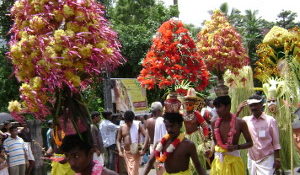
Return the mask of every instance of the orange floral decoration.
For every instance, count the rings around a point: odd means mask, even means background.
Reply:
[[[242,43],[241,36],[237,33],[235,29],[228,21],[226,17],[220,10],[216,10],[213,14],[210,21],[206,21],[203,29],[199,32],[197,46],[200,56],[203,57],[209,71],[210,71],[218,76],[222,76],[227,69],[231,70],[233,73],[237,73],[238,70],[249,63],[249,58],[245,49]]]
[[[188,29],[186,29],[181,21],[173,19],[170,20],[162,24],[158,30],[153,40],[153,43],[150,50],[148,52],[142,62],[143,69],[142,69],[138,78],[142,86],[148,89],[152,89],[157,85],[161,89],[172,86],[180,84],[184,79],[192,83],[190,84],[198,90],[202,90],[208,85],[209,75],[204,62],[200,56],[197,52],[195,44],[189,33]]]

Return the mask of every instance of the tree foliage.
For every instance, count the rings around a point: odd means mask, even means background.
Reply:
[[[286,29],[288,29],[292,28],[296,26],[296,24],[295,20],[297,16],[297,13],[293,12],[289,10],[282,10],[277,16],[276,25],[277,25]]]
[[[118,69],[113,76],[118,77],[137,77],[141,69],[140,62],[145,55],[147,51],[151,45],[151,41],[154,35],[157,28],[165,21],[175,16],[178,16],[178,11],[177,6],[171,6],[170,8],[166,8],[162,3],[157,3],[153,0],[139,0],[135,1],[129,0],[119,0],[114,8],[110,9],[108,13],[113,25],[114,29],[119,33],[119,37],[122,45],[122,55],[128,60],[126,64]]]

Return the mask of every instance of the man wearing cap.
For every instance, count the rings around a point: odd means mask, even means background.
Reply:
[[[157,142],[161,140],[161,138],[167,134],[167,133],[163,119],[162,115],[163,111],[163,107],[161,103],[161,102],[156,101],[151,104],[151,118],[147,119],[146,122],[146,128],[148,132],[150,140],[150,154],[152,154],[154,147],[154,146]],[[164,173],[164,167],[157,167],[157,165],[155,165],[156,173],[158,175],[160,175]]]
[[[279,169],[281,165],[280,161],[279,152],[281,147],[279,141],[279,133],[277,123],[275,119],[271,116],[267,115],[263,112],[263,100],[261,96],[257,95],[253,95],[246,101],[240,104],[237,114],[238,115],[245,106],[249,105],[252,114],[251,116],[247,116],[243,118],[246,122],[248,126],[253,142],[253,147],[249,149],[248,156],[248,168],[250,175],[273,175],[275,169]]]

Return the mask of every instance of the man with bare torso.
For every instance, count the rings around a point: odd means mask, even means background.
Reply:
[[[155,144],[159,141],[160,141],[163,136],[168,133],[167,132],[163,120],[162,114],[163,110],[163,107],[161,103],[159,102],[153,102],[151,105],[151,111],[152,117],[147,120],[146,123],[146,128],[149,134],[150,142],[150,155],[153,152]],[[164,167],[158,167],[158,165],[156,163],[154,166],[156,170],[156,174],[159,175],[161,175],[165,172]]]
[[[166,170],[165,175],[177,174],[190,175],[191,173],[189,169],[189,162],[191,158],[197,170],[198,174],[202,175],[206,174],[204,169],[201,166],[198,157],[195,144],[183,136],[185,134],[180,132],[182,125],[183,119],[181,114],[177,113],[165,113],[164,117],[164,121],[168,134],[169,135],[164,136],[162,140],[158,143],[153,154],[152,154],[143,174],[145,175],[149,173],[150,169],[153,164],[155,160],[161,164],[163,164]],[[164,159],[164,153],[169,151]],[[175,149],[171,149],[172,146]]]
[[[238,118],[234,115],[230,113],[231,105],[231,100],[229,96],[219,96],[214,101],[214,105],[216,108],[217,113],[219,117],[212,122],[212,126],[215,146],[215,157],[212,166],[210,174],[213,175],[241,175],[245,174],[245,170],[239,151],[241,149],[246,149],[252,147],[253,143],[246,123],[244,120]],[[247,143],[241,144],[238,143],[240,137],[242,133]]]
[[[145,152],[147,149],[149,137],[147,131],[142,127],[140,122],[138,121],[133,120],[135,116],[133,112],[131,111],[126,111],[124,115],[125,124],[122,125],[119,129],[118,135],[117,138],[117,146],[119,153],[119,155],[125,159],[128,174],[131,175],[136,175],[140,174],[138,173],[140,162],[140,156],[145,154]],[[141,150],[139,150],[140,136],[139,138],[140,133],[145,136],[145,141],[143,145]],[[123,150],[121,147],[121,143],[123,143]]]

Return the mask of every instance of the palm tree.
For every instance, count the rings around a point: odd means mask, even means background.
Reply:
[[[245,11],[245,15],[243,18],[243,24],[244,22],[243,28],[243,32],[244,40],[245,44],[248,49],[248,54],[250,58],[252,64],[256,62],[258,58],[257,59],[256,50],[256,46],[261,42],[263,38],[263,34],[262,32],[264,28],[263,23],[261,19],[261,17],[257,17],[258,11],[259,10],[247,10]]]

